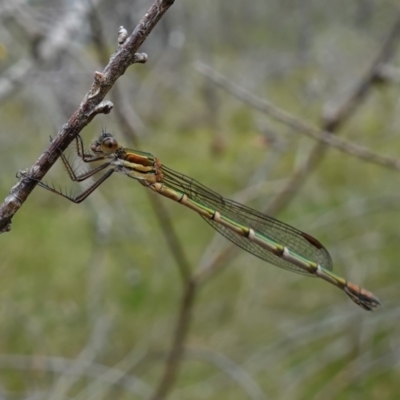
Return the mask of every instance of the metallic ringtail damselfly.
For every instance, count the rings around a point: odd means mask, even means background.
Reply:
[[[343,290],[355,303],[368,311],[380,305],[378,298],[368,291],[332,273],[332,261],[328,252],[320,242],[311,236],[293,227],[234,201],[225,198],[196,181],[161,164],[159,160],[149,153],[122,147],[110,133],[103,132],[90,146],[91,153],[87,154],[80,136],[76,138],[78,156],[85,162],[106,161],[100,165],[83,173],[77,174],[63,153],[60,155],[72,181],[83,181],[101,171],[107,170],[98,180],[76,197],[65,194],[42,182],[39,185],[76,203],[80,203],[116,171],[137,180],[144,186],[189,208],[196,212],[221,234],[241,248],[262,259],[281,268],[311,276],[319,277]]]

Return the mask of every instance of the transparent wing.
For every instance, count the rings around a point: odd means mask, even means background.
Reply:
[[[184,175],[163,166],[164,182],[176,190],[184,193],[190,198],[236,222],[245,227],[252,229],[283,246],[287,247],[291,251],[311,261],[320,264],[324,269],[332,270],[332,260],[327,250],[319,241],[307,234],[295,228],[269,216],[231,200],[225,198],[196,181]],[[226,238],[241,248],[256,256],[281,268],[309,276],[313,276],[299,267],[270,252],[256,243],[251,241],[213,220],[203,217],[205,221]]]

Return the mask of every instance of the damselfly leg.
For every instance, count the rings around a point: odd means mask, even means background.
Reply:
[[[92,184],[79,194],[75,196],[69,195],[42,181],[38,181],[38,185],[75,203],[79,203],[83,201],[107,179],[112,175],[116,168],[111,168]],[[91,169],[78,173],[63,152],[60,149],[60,157],[65,168],[71,180],[75,182],[82,182],[111,166],[112,161],[105,162]],[[82,139],[79,134],[76,138],[76,150],[78,158],[87,163],[91,163],[107,159],[109,159],[109,156],[102,154],[86,153]]]

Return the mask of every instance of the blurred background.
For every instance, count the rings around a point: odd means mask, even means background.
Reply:
[[[194,178],[217,192],[275,216],[319,239],[332,254],[336,273],[373,291],[384,305],[373,313],[365,312],[350,301],[345,294],[325,282],[284,271],[239,250],[235,250],[192,211],[150,192],[125,176],[114,176],[79,206],[37,187],[14,218],[11,232],[1,236],[0,323],[0,399],[148,399],[163,377],[182,301],[183,288],[176,248],[183,250],[186,267],[195,272],[210,271],[193,304],[180,372],[169,394],[171,399],[397,399],[400,392],[399,369],[400,356],[399,257],[400,173],[322,146],[249,106],[216,84],[204,68],[205,64],[243,88],[306,121],[377,152],[397,157],[400,151],[399,122],[400,115],[398,42],[394,39],[373,79],[366,81],[363,96],[347,117],[330,126],[336,112],[362,83],[399,18],[397,1],[345,1],[177,0],[139,50],[148,53],[148,63],[132,65],[106,98],[114,102],[112,114],[99,116],[81,133],[87,145],[104,129],[113,133],[122,144],[153,153],[168,167]],[[6,197],[18,171],[32,165],[80,103],[92,84],[94,71],[102,71],[117,46],[118,29],[122,25],[131,33],[153,1],[0,0],[0,132],[1,198]],[[55,167],[45,179],[68,193],[79,193],[81,186],[71,184],[61,165]],[[303,167],[321,157],[309,173],[302,173]],[[292,189],[290,196],[282,200],[282,192]]]

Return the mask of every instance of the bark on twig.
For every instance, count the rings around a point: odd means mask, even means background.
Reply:
[[[145,130],[145,126],[137,114],[132,104],[123,97],[121,89],[117,83],[110,94],[110,97],[115,106],[114,111],[116,119],[119,125],[119,129],[134,146],[139,148],[139,137]],[[95,46],[97,58],[101,64],[106,64],[108,59],[107,48],[107,42],[101,20],[96,9],[93,8],[89,19],[92,31],[92,39]],[[122,26],[119,31],[118,40],[123,42],[126,38],[126,31]]]
[[[174,2],[174,0],[156,0],[152,7],[147,12],[133,32],[123,43],[119,45],[118,49],[111,57],[109,63],[102,72],[96,72],[93,84],[78,108],[60,130],[47,149],[38,159],[33,166],[25,171],[27,177],[22,176],[11,189],[9,194],[0,206],[0,233],[11,230],[11,221],[14,215],[19,209],[37,184],[37,180],[41,180],[58,158],[60,151],[64,151],[85,126],[99,113],[109,113],[113,104],[109,102],[102,103],[104,98],[119,77],[124,74],[126,70],[133,62],[145,62],[146,57],[142,55],[137,56],[136,52],[164,14]]]

